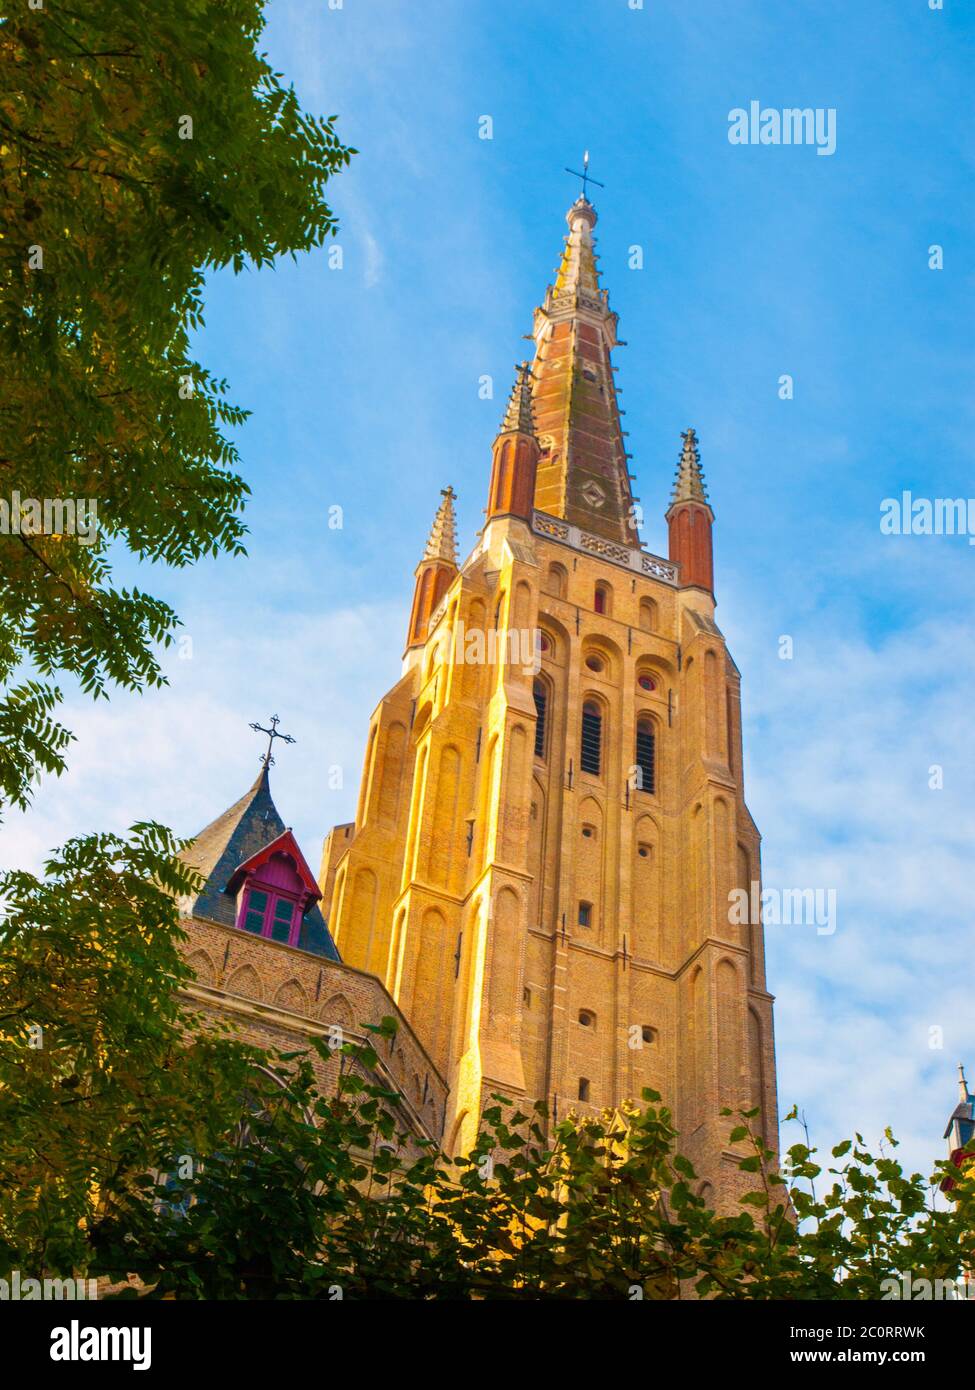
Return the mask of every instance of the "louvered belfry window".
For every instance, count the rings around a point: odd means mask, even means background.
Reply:
[[[655,793],[655,738],[651,721],[647,720],[640,720],[637,725],[636,742],[636,763],[641,773],[640,789],[651,794]]]
[[[602,718],[598,705],[593,702],[586,702],[583,707],[582,715],[580,764],[583,772],[599,777],[601,770],[601,746]]]
[[[534,753],[537,758],[544,759],[545,755],[546,722],[547,706],[547,693],[544,681],[536,680],[533,686],[533,690],[536,713],[535,740]]]

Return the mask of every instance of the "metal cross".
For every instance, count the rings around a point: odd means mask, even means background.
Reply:
[[[270,718],[270,728],[266,728],[255,722],[250,723],[249,727],[253,730],[266,734],[269,740],[267,749],[261,760],[266,769],[276,762],[272,755],[273,742],[277,738],[289,744],[296,743],[295,737],[278,732],[279,717],[275,715]]]
[[[589,182],[600,188],[605,186],[590,176],[588,172],[589,162],[589,150],[584,151],[583,172],[570,170],[567,166],[565,171],[582,180],[582,196],[583,200],[588,201],[587,194],[587,186]]]

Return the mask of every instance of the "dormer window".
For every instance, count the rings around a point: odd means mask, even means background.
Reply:
[[[304,916],[321,895],[316,883],[290,831],[286,831],[269,845],[239,865],[232,875],[225,891],[237,897],[236,927],[250,934],[291,946],[299,945]]]
[[[267,889],[252,886],[244,889],[238,921],[238,926],[252,934],[259,935],[287,944],[295,944],[301,920],[301,914],[296,912],[297,902],[293,899]]]

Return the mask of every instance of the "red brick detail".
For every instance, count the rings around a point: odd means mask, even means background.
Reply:
[[[487,513],[489,518],[500,515],[516,515],[528,521],[532,515],[539,450],[537,442],[530,434],[509,433],[498,437],[494,446]]]
[[[699,586],[714,593],[712,528],[713,517],[707,505],[696,501],[688,501],[677,504],[669,510],[667,516],[669,531],[669,558],[680,565],[681,586]]]

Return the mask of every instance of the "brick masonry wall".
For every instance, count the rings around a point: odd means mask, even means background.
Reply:
[[[351,1040],[369,1037],[365,1027],[391,1015],[399,1028],[392,1048],[379,1039],[379,1079],[401,1094],[401,1112],[407,1126],[422,1137],[440,1140],[447,1101],[447,1085],[381,982],[363,971],[199,918],[183,918],[182,925],[188,936],[183,951],[197,978],[183,995],[205,1015],[236,1025],[243,1039],[266,1049],[297,1050],[312,1036]],[[338,1055],[326,1064],[315,1063],[324,1092],[334,1091],[339,1064]]]

